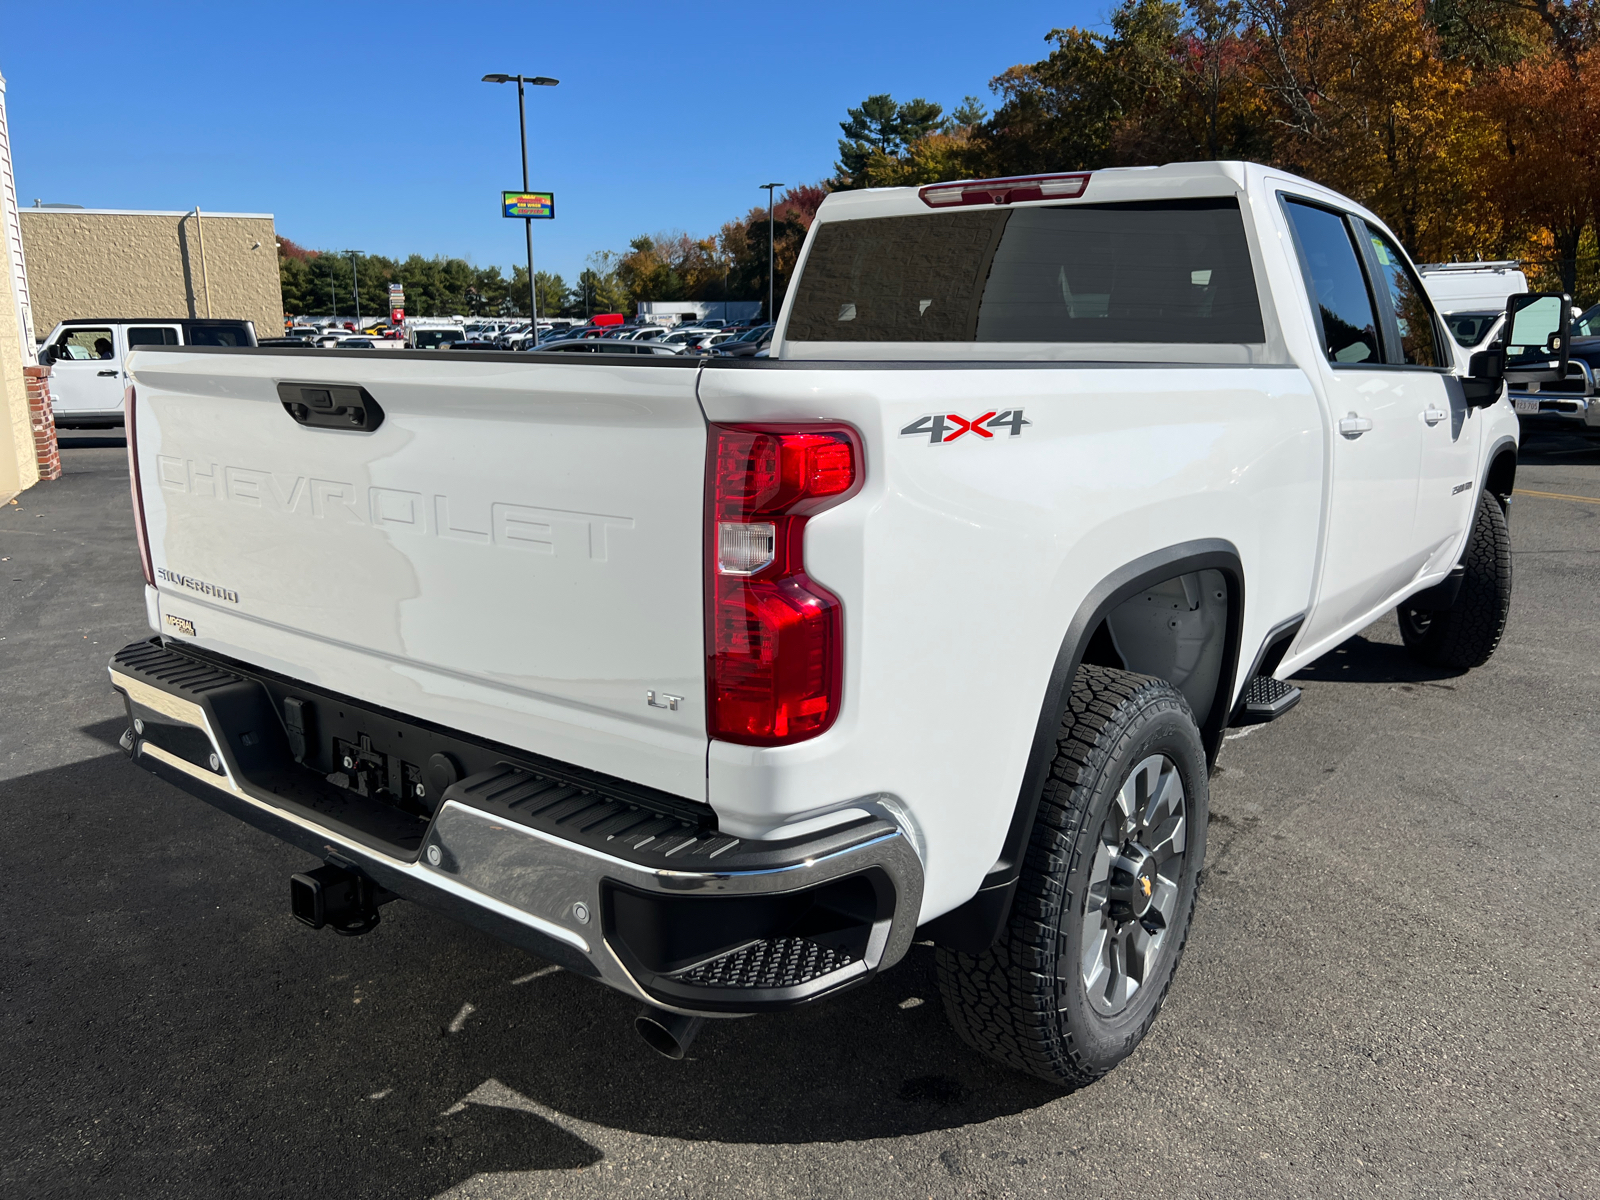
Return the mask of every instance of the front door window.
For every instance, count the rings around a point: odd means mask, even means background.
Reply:
[[[116,359],[114,332],[109,328],[73,328],[62,333],[55,343],[57,360],[78,362],[95,360],[108,361]]]

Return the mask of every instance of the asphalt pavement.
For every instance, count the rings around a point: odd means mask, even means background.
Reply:
[[[1461,677],[1419,668],[1404,655],[1392,615],[1301,674],[1306,699],[1282,721],[1230,734],[1213,783],[1208,872],[1190,945],[1163,1013],[1145,1044],[1105,1081],[1066,1095],[969,1052],[945,1025],[927,947],[867,987],[805,1011],[711,1025],[682,1064],[656,1057],[630,1030],[634,1003],[416,906],[390,905],[372,935],[349,939],[300,927],[288,914],[287,877],[313,861],[133,768],[114,745],[125,723],[104,667],[116,648],[147,635],[120,430],[65,438],[65,475],[0,508],[0,799],[10,832],[0,843],[0,1195],[8,1197],[775,1197],[1560,1196],[1600,1195],[1600,839],[1595,772],[1600,756],[1600,451],[1554,440],[1525,447],[1513,512],[1516,597],[1504,644],[1488,666]]]

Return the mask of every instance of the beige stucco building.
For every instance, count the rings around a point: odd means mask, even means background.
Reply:
[[[273,217],[269,214],[170,212],[36,207],[20,209],[21,235],[27,263],[34,325],[38,337],[45,337],[61,319],[95,317],[208,317],[252,320],[261,338],[281,333],[283,312]]]
[[[5,80],[0,76],[0,503],[39,480],[36,445],[30,416],[24,370],[36,365],[26,269],[19,225],[5,105]]]

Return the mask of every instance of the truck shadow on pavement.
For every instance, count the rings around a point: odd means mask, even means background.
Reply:
[[[1357,635],[1301,669],[1291,678],[1295,681],[1362,683],[1432,683],[1459,678],[1467,672],[1459,670],[1429,667],[1414,660],[1402,644],[1370,640],[1366,635]]]
[[[0,1191],[36,1196],[138,1191],[150,1180],[167,1196],[309,1194],[327,1185],[348,1196],[429,1196],[483,1172],[581,1169],[660,1138],[739,1143],[799,1143],[861,1140],[967,1125],[1049,1104],[1062,1092],[993,1064],[961,1044],[942,1016],[930,949],[921,945],[884,978],[807,1011],[710,1023],[681,1064],[658,1057],[632,1031],[636,1003],[416,906],[395,903],[367,937],[345,938],[300,927],[287,912],[287,876],[313,860],[142,773],[117,752],[6,782],[13,827],[0,860],[13,925],[0,950],[10,1064],[3,1102],[15,1152],[0,1164]],[[122,723],[111,720],[84,732],[113,743]]]

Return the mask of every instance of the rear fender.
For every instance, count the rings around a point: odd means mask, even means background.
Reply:
[[[1213,569],[1222,575],[1227,593],[1225,643],[1216,692],[1201,730],[1209,761],[1214,763],[1225,730],[1236,679],[1245,599],[1244,571],[1236,546],[1222,539],[1203,539],[1175,545],[1138,558],[1105,578],[1089,592],[1066,629],[1048,684],[1016,804],[1000,856],[971,900],[925,925],[919,933],[946,947],[975,955],[988,949],[1005,925],[1029,840],[1073,680],[1088,648],[1114,609],[1143,590],[1182,575]]]

